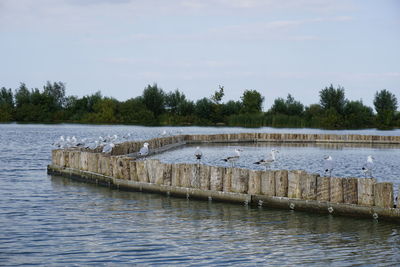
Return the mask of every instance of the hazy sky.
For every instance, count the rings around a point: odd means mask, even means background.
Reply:
[[[256,89],[265,96],[265,107],[269,108],[275,98],[284,97],[289,93],[305,104],[318,103],[318,91],[331,84],[344,86],[347,99],[362,100],[371,107],[376,90],[388,89],[400,99],[400,1],[380,0],[325,0],[120,0],[0,0],[0,87],[17,88],[20,82],[25,82],[29,88],[34,87],[42,88],[47,80],[66,82],[68,95],[84,96],[100,90],[104,95],[123,100],[140,95],[146,85],[156,83],[167,92],[178,88],[193,100],[211,96],[220,84],[225,87],[225,100],[239,100],[245,89]]]

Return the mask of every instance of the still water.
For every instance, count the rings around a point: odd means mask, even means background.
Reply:
[[[317,133],[325,131],[310,129],[279,129],[263,128],[257,129],[197,127],[164,127],[61,125],[25,125],[7,124],[0,127],[0,265],[40,265],[44,266],[87,265],[118,265],[127,264],[154,265],[304,265],[322,265],[343,266],[376,264],[382,266],[400,264],[400,225],[379,221],[328,216],[297,212],[255,208],[231,204],[180,199],[153,194],[125,192],[76,182],[60,177],[46,175],[46,166],[50,161],[51,143],[60,136],[95,137],[101,135],[131,133],[134,139],[146,139],[158,136],[164,130],[171,134],[246,132],[292,132]],[[398,158],[400,152],[396,148],[368,148],[354,149],[356,161],[366,153],[372,153],[384,149],[384,154],[391,153],[387,158]],[[366,134],[400,135],[400,131],[381,132],[373,130],[347,132]],[[290,156],[297,147],[279,147],[281,159]],[[264,151],[264,147],[248,146],[247,156],[254,155],[255,151]],[[304,147],[311,150],[310,155],[321,148]],[[324,147],[318,157],[326,152]],[[215,148],[203,147],[204,151]],[[233,148],[226,147],[227,153]]]

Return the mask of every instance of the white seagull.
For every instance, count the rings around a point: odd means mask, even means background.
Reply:
[[[102,152],[105,153],[111,153],[113,148],[115,147],[114,143],[109,143],[107,144],[103,147],[103,148]]]
[[[244,151],[241,149],[235,149],[236,156],[235,154],[235,156],[231,156],[224,159],[221,159],[226,162],[230,162],[232,165],[233,166],[236,161],[240,158],[240,152]]]
[[[263,165],[267,168],[267,166],[276,161],[276,153],[279,153],[279,151],[274,149],[272,149],[270,153],[270,157],[266,159],[261,159],[261,160],[254,163],[254,164]]]
[[[329,177],[331,177],[332,173],[333,168],[334,170],[334,165],[333,158],[329,155],[324,158],[325,162],[324,163],[324,171],[326,176],[329,172]]]
[[[145,142],[143,145],[143,146],[138,153],[139,156],[146,157],[149,153],[149,147],[148,149],[149,143]]]
[[[373,159],[374,161],[374,159],[375,158],[370,155],[367,157],[367,161],[362,168],[363,174],[364,172],[365,177],[366,177],[368,173],[372,179],[373,175],[372,177],[372,172],[374,165]]]
[[[200,149],[200,147],[196,147],[196,150],[194,154],[198,162],[200,162],[200,161],[202,157],[202,153]]]

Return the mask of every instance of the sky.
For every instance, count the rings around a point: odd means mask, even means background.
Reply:
[[[101,91],[104,96],[113,97],[121,101],[141,95],[146,85],[155,83],[167,92],[179,89],[191,100],[209,97],[218,89],[219,85],[224,86],[225,94],[223,101],[239,100],[245,90],[257,90],[265,97],[264,108],[269,108],[277,97],[285,98],[289,93],[305,105],[319,102],[319,90],[331,85],[344,87],[347,98],[351,100],[363,100],[364,104],[372,107],[375,93],[385,88],[395,94],[400,102],[400,1],[390,0],[173,0],[0,0],[0,87],[17,88],[22,81],[30,88],[42,88],[46,81],[60,81],[66,83],[66,94],[80,97]]]

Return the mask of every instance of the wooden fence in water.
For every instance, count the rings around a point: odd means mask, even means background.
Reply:
[[[301,170],[273,170],[259,171],[240,168],[221,167],[198,164],[172,164],[164,163],[154,159],[137,159],[137,152],[144,142],[149,142],[152,153],[159,153],[177,146],[199,143],[262,142],[338,143],[383,144],[400,144],[400,136],[331,135],[323,134],[279,134],[257,133],[244,133],[240,134],[188,135],[183,135],[151,139],[146,141],[128,142],[116,145],[111,154],[100,153],[100,148],[94,150],[84,149],[60,149],[52,151],[52,163],[47,167],[49,172],[124,189],[155,192],[187,197],[235,202],[241,202],[247,204],[352,216],[380,218],[400,221],[400,209],[396,208],[400,203],[395,203],[392,183],[384,182],[378,183],[374,178],[358,178],[324,177]]]

